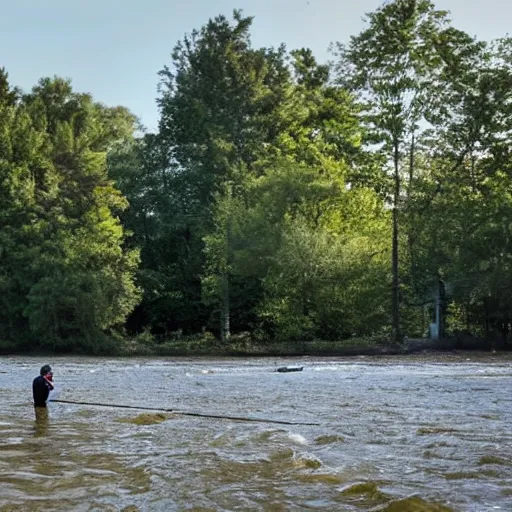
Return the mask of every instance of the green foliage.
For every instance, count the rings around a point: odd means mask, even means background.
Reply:
[[[210,329],[225,340],[234,332],[250,330],[267,339],[334,339],[390,333],[390,319],[397,335],[399,311],[403,333],[423,336],[432,320],[434,285],[439,277],[465,273],[468,267],[456,262],[453,236],[458,217],[462,226],[474,207],[460,196],[463,190],[452,172],[466,155],[469,139],[483,130],[485,121],[486,141],[494,137],[494,154],[485,156],[495,167],[497,154],[506,162],[507,145],[497,143],[508,117],[497,114],[506,107],[508,41],[501,41],[499,60],[482,45],[452,26],[446,12],[437,10],[429,0],[396,0],[385,4],[368,16],[368,28],[338,49],[337,82],[333,82],[330,66],[319,64],[310,50],[254,49],[250,40],[251,19],[235,11],[232,21],[220,15],[176,45],[171,66],[161,71],[161,122],[159,135],[147,136],[117,161],[130,160],[129,165],[111,165],[113,175],[132,205],[124,220],[143,249],[140,279],[146,292],[142,308],[132,319],[135,327],[149,326],[156,335],[183,328],[187,333]],[[475,68],[481,63],[498,69],[483,75]],[[456,311],[457,298],[452,293],[450,311]],[[482,295],[473,290],[471,305]],[[493,99],[497,108],[488,110]]]
[[[107,176],[105,150],[120,139],[132,136],[134,118],[124,109],[109,109],[93,102],[90,96],[73,93],[69,82],[57,78],[44,80],[19,102],[4,107],[0,163],[1,175],[0,194],[3,198],[0,216],[1,236],[0,286],[3,305],[0,322],[4,336],[21,344],[66,350],[82,347],[98,352],[108,330],[122,325],[138,300],[139,293],[133,278],[138,262],[138,250],[124,250],[125,233],[118,216],[127,205],[126,201]]]
[[[378,341],[425,336],[433,319],[436,296],[445,283],[440,305],[444,335],[464,331],[507,343],[512,325],[512,41],[507,37],[487,45],[454,28],[446,11],[438,10],[430,0],[392,0],[368,15],[366,28],[346,45],[337,45],[335,67],[317,61],[310,49],[254,48],[250,35],[253,19],[236,10],[231,18],[217,16],[176,44],[169,64],[161,71],[158,103],[161,115],[158,133],[147,134],[124,107],[109,108],[72,89],[70,80],[44,78],[27,95],[9,85],[6,71],[0,69],[0,351],[35,347],[101,353],[117,350],[122,354],[352,353],[357,345],[372,354],[381,351]]]
[[[445,118],[431,129],[425,141],[425,157],[421,162],[422,172],[417,178],[407,208],[412,230],[416,232],[415,273],[418,291],[427,289],[433,276],[437,274],[445,280],[448,290],[450,303],[447,309],[447,327],[450,332],[464,330],[489,337],[505,337],[509,331],[510,304],[508,290],[511,269],[509,265],[510,250],[508,230],[511,218],[511,194],[510,152],[512,120],[510,108],[512,73],[507,51],[511,42],[503,40],[472,56],[473,64],[447,83],[445,98]],[[434,144],[438,150],[431,150]]]
[[[279,339],[336,339],[352,336],[363,336],[377,331],[388,318],[388,304],[384,301],[388,278],[386,237],[389,227],[389,222],[378,201],[370,191],[353,190],[345,192],[342,197],[346,216],[341,230],[334,230],[328,220],[316,226],[300,215],[284,223],[280,247],[272,260],[267,274],[264,280],[265,300],[260,306],[260,314]],[[358,213],[365,215],[367,224],[363,227],[358,219],[358,230],[351,230],[350,225],[356,204]],[[363,211],[365,202],[374,207],[375,212]]]
[[[369,143],[375,145],[381,154],[384,172],[393,175],[392,206],[393,219],[392,246],[392,320],[393,336],[396,341],[400,341],[400,309],[402,280],[400,274],[400,234],[404,169],[408,167],[408,194],[415,176],[416,140],[426,123],[446,119],[446,86],[455,83],[454,77],[468,71],[482,47],[466,34],[451,27],[447,12],[437,10],[431,0],[396,0],[385,3],[368,17],[368,27],[358,36],[352,37],[348,45],[338,45],[338,71],[340,82],[358,95],[363,103]],[[410,249],[414,250],[414,234],[409,233],[408,240]]]

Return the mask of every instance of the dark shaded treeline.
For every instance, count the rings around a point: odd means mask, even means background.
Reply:
[[[463,333],[505,344],[512,316],[511,278],[512,246],[512,40],[483,43],[454,28],[446,12],[440,11],[429,0],[398,0],[387,2],[368,17],[367,28],[345,45],[333,45],[333,64],[319,64],[309,49],[254,48],[249,38],[253,20],[236,11],[231,19],[219,15],[175,45],[170,64],[160,72],[160,131],[142,136],[135,117],[124,107],[110,108],[72,90],[69,80],[44,79],[27,95],[9,85],[5,70],[0,75],[0,344],[6,350],[41,348],[57,350],[113,351],[128,338],[146,343],[211,333],[223,342],[247,332],[259,343],[359,339],[399,340],[426,336],[438,303],[445,337]]]

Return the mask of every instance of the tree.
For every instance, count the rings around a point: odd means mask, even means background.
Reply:
[[[48,167],[43,147],[45,141],[43,136],[34,130],[26,110],[18,104],[19,94],[9,86],[7,73],[1,69],[0,74],[0,244],[0,299],[2,307],[0,313],[0,337],[11,342],[21,335],[26,325],[23,315],[24,302],[23,272],[27,271],[25,265],[23,247],[29,241],[30,235],[25,228],[30,225],[32,219],[31,212],[34,206],[34,182],[31,171],[31,165],[42,170]]]
[[[262,200],[255,208],[256,218],[266,224],[265,236],[253,241],[254,247],[260,249],[255,254],[266,259],[266,267],[263,278],[264,296],[257,307],[263,325],[267,331],[278,338],[286,340],[298,340],[310,338],[337,339],[379,331],[387,319],[385,297],[382,293],[387,269],[383,263],[388,254],[385,243],[388,221],[382,202],[372,189],[333,187],[328,177],[323,180],[317,169],[306,169],[296,164],[289,164],[269,175],[260,189]],[[251,267],[261,266],[261,262],[254,261]],[[262,246],[268,250],[267,255],[261,250]]]
[[[366,121],[372,133],[369,143],[377,144],[391,165],[393,178],[392,207],[392,322],[393,338],[397,341],[401,340],[399,315],[400,301],[399,254],[399,220],[402,191],[401,182],[401,163],[408,146],[410,154],[410,176],[413,172],[415,139],[423,123],[428,121],[435,103],[433,99],[441,87],[445,72],[462,48],[466,56],[469,48],[475,48],[470,37],[450,27],[447,12],[436,10],[431,0],[396,0],[386,3],[368,16],[368,28],[357,36],[353,37],[348,45],[338,45],[338,69],[341,82],[359,95],[366,107]]]
[[[3,230],[2,269],[10,278],[1,282],[7,297],[13,300],[7,312],[10,338],[35,345],[64,349],[85,347],[89,350],[101,350],[105,335],[112,328],[121,325],[138,300],[139,293],[133,279],[138,260],[137,250],[124,250],[125,233],[117,215],[126,207],[126,201],[108,178],[106,170],[106,151],[119,140],[131,136],[135,118],[123,108],[110,109],[93,102],[91,96],[72,92],[70,82],[56,78],[42,80],[20,103],[10,107],[10,115],[5,118],[3,144],[5,148],[0,165],[5,176],[2,189],[9,199],[2,206]]]
[[[159,139],[168,162],[165,173],[172,184],[166,211],[172,211],[171,231],[166,232],[167,240],[171,240],[171,232],[178,229],[178,218],[186,222],[190,239],[196,252],[201,241],[204,257],[185,263],[189,275],[201,275],[202,297],[211,317],[219,313],[221,337],[227,339],[229,335],[228,325],[235,323],[246,328],[258,319],[247,311],[255,312],[264,295],[263,281],[277,250],[279,234],[271,235],[272,223],[259,206],[264,203],[275,214],[274,223],[282,225],[285,215],[301,210],[313,223],[324,217],[332,219],[331,230],[335,231],[343,221],[333,213],[337,207],[327,199],[339,195],[360,154],[361,132],[357,107],[348,91],[331,83],[329,67],[317,63],[310,50],[304,49],[291,52],[289,65],[284,50],[255,49],[251,47],[249,33],[252,19],[235,12],[232,24],[223,15],[216,18],[177,45],[173,57],[173,66],[162,71],[161,121]],[[364,187],[364,180],[358,180],[358,173],[351,173],[351,181]],[[295,195],[295,204],[285,197],[288,191]],[[262,200],[262,195],[275,200],[271,205]],[[275,185],[281,188],[274,194],[267,189]],[[264,238],[255,236],[254,229]]]
[[[505,38],[476,55],[479,61],[458,73],[444,98],[446,119],[431,134],[429,151],[426,171],[417,181],[417,192],[409,199],[408,212],[424,211],[426,220],[420,226],[416,220],[411,227],[417,231],[421,254],[420,267],[439,272],[448,284],[451,298],[448,327],[454,330],[466,330],[490,337],[492,328],[506,334],[509,330],[510,304],[506,290],[509,283],[510,270],[509,261],[511,248],[509,242],[511,168],[510,139],[512,132],[510,99],[512,80],[510,41]]]
[[[186,275],[204,276],[205,254],[199,259],[196,254],[204,248],[204,242],[216,228],[216,201],[224,201],[223,194],[229,194],[236,198],[243,194],[244,184],[262,147],[276,137],[275,111],[284,97],[289,80],[289,73],[284,61],[284,49],[255,49],[251,47],[249,32],[253,19],[235,11],[232,22],[223,16],[218,16],[177,44],[174,50],[172,66],[164,68],[161,73],[161,95],[159,102],[161,113],[159,140],[168,162],[164,172],[172,185],[173,219],[166,234],[167,240],[174,238],[173,232],[186,234],[186,243],[195,250],[185,253],[182,260]],[[220,309],[228,315],[229,294],[224,294],[225,305]],[[178,238],[177,243],[184,244],[184,240]],[[227,284],[229,276],[223,278]],[[197,287],[193,295],[197,298]]]

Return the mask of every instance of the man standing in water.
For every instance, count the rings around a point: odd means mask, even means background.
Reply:
[[[52,382],[53,378],[52,370],[49,365],[44,365],[40,371],[40,375],[33,380],[33,395],[36,420],[45,420],[48,418],[47,407],[46,403],[49,395],[50,390],[54,389]]]

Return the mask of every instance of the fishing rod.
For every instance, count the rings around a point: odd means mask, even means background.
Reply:
[[[266,423],[301,426],[321,426],[321,423],[309,422],[297,422],[282,420],[269,419],[249,417],[244,417],[225,415],[217,415],[182,411],[166,408],[156,408],[150,407],[119,404],[110,404],[94,402],[89,402],[65,400],[56,399],[51,402],[58,403],[91,406],[129,409],[153,411],[154,412],[166,412],[184,416],[217,419],[222,419],[238,421]]]

